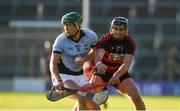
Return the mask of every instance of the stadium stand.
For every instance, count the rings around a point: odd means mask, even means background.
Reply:
[[[60,33],[60,25],[59,21],[62,15],[67,12],[71,11],[75,11],[82,12],[82,0],[36,0],[32,1],[18,0],[1,0],[0,3],[0,78],[13,78],[14,76],[23,77],[38,77],[40,76],[39,72],[38,61],[40,54],[43,50],[43,42],[46,40],[54,41],[55,37]],[[147,80],[153,69],[162,59],[162,54],[164,58],[168,53],[168,48],[173,45],[175,45],[179,51],[180,47],[179,43],[180,41],[179,37],[180,33],[180,1],[178,0],[90,0],[90,28],[97,32],[98,36],[101,36],[103,33],[108,31],[109,29],[110,22],[114,16],[126,16],[129,20],[130,35],[133,36],[137,44],[136,67],[137,70],[135,75],[139,75],[137,79],[142,79]],[[56,21],[58,25],[54,27],[52,25],[48,27],[39,26],[39,28],[35,27],[37,24],[33,27],[28,24],[21,24],[21,26],[12,26],[9,24],[13,21]],[[39,5],[40,9],[37,9]],[[178,51],[177,55],[180,54]]]

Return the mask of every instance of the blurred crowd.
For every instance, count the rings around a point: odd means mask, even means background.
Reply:
[[[180,62],[178,54],[177,47],[175,46],[171,46],[173,47],[170,47],[167,55],[163,58],[161,59],[163,59],[162,62],[159,63],[157,67],[155,67],[155,69],[150,76],[149,79],[155,81],[153,80],[164,81],[179,81],[180,79]]]

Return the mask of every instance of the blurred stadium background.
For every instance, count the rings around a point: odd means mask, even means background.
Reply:
[[[142,95],[161,96],[167,95],[176,96],[180,96],[180,51],[179,53],[180,45],[180,0],[0,0],[0,91],[4,91],[43,92],[45,89],[45,83],[43,75],[40,71],[39,64],[39,59],[44,50],[43,43],[48,40],[52,43],[55,40],[56,36],[62,32],[60,21],[61,17],[66,13],[72,11],[80,12],[83,16],[84,20],[84,27],[88,27],[96,32],[100,36],[110,30],[109,29],[110,23],[114,16],[126,16],[129,20],[129,33],[134,39],[136,41],[137,49],[133,69],[132,67],[133,76],[137,83]]]

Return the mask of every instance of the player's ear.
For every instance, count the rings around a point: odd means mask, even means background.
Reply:
[[[80,30],[81,27],[81,23],[78,24]]]
[[[80,30],[81,26],[81,22],[78,22],[74,25],[77,26]]]
[[[126,28],[126,37],[128,34],[128,28]]]

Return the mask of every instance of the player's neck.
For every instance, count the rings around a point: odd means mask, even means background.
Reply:
[[[71,38],[75,41],[79,41],[80,39],[80,31],[78,31],[76,35],[73,37]]]

